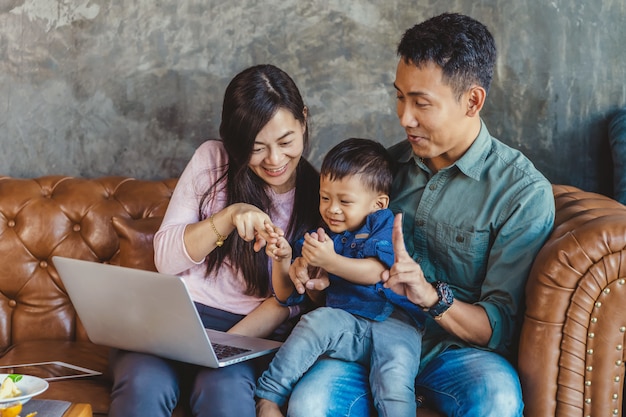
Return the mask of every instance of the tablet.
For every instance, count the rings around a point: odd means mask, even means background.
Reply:
[[[49,381],[100,375],[103,373],[94,370],[59,361],[44,362],[9,365],[4,365],[0,366],[0,373],[12,374],[31,375]]]

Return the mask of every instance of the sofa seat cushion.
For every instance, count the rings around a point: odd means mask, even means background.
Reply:
[[[38,340],[18,343],[10,347],[0,358],[0,365],[7,365],[53,361],[60,361],[96,370],[104,374],[96,377],[87,377],[55,381],[50,381],[49,389],[36,398],[40,399],[51,399],[67,401],[75,403],[90,403],[95,414],[107,414],[109,408],[111,383],[108,374],[108,365],[109,349],[89,342],[75,342],[56,340]]]

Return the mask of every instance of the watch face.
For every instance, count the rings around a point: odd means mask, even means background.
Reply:
[[[438,281],[435,285],[439,300],[435,305],[428,310],[428,312],[432,317],[436,318],[441,315],[450,308],[454,300],[452,292],[448,285],[444,282]]]

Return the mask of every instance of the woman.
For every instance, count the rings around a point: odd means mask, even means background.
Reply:
[[[235,76],[225,91],[220,130],[221,141],[209,140],[198,148],[179,179],[161,226],[154,239],[156,267],[161,272],[180,275],[184,278],[205,326],[214,329],[262,337],[270,336],[283,321],[296,313],[278,305],[271,292],[269,262],[262,248],[271,237],[266,230],[282,229],[290,240],[319,224],[317,204],[319,178],[317,172],[302,156],[308,144],[307,109],[294,82],[285,72],[271,65],[261,65],[249,68]],[[189,391],[189,406],[194,416],[255,416],[254,388],[257,379],[267,363],[267,359],[254,360],[218,369],[200,367],[135,352],[117,352],[112,361],[114,381],[110,417],[134,415],[169,416],[184,392]]]

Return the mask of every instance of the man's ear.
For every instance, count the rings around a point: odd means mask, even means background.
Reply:
[[[388,208],[389,204],[389,196],[385,194],[380,194],[377,198],[375,202],[375,205],[377,209],[384,209]]]
[[[467,101],[467,110],[466,115],[469,117],[474,117],[478,116],[480,111],[483,107],[485,102],[486,96],[486,92],[484,88],[477,85],[473,85],[470,89],[468,93],[466,93]]]

